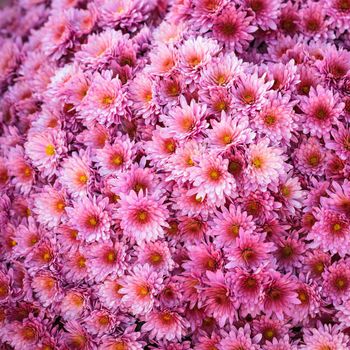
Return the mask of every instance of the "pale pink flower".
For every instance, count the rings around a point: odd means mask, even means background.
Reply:
[[[126,135],[118,134],[114,140],[113,144],[106,143],[103,148],[97,149],[95,152],[96,154],[93,160],[97,163],[97,167],[101,176],[106,176],[120,173],[124,171],[131,166],[133,159],[135,155],[135,151],[134,142],[130,141],[129,137]]]
[[[166,133],[171,136],[180,141],[190,138],[197,138],[203,134],[208,126],[208,124],[205,119],[206,115],[206,109],[205,105],[201,105],[197,103],[193,100],[188,104],[184,96],[180,96],[180,106],[171,111],[166,115],[162,115],[160,118],[166,126]]]
[[[126,97],[120,79],[117,77],[113,77],[112,71],[108,70],[101,73],[95,72],[91,85],[81,104],[77,108],[79,117],[87,127],[92,127],[97,123],[108,126],[112,125],[114,123],[119,123],[121,118],[125,113]]]
[[[255,231],[256,227],[253,221],[253,217],[249,215],[239,206],[236,207],[235,205],[231,204],[228,209],[224,207],[221,210],[223,211],[217,211],[210,224],[211,227],[210,234],[214,236],[214,242],[219,248],[224,247],[233,243],[241,233],[245,232],[251,234]]]
[[[212,148],[222,152],[226,151],[234,147],[237,147],[244,144],[250,144],[253,140],[256,134],[248,128],[249,123],[247,118],[234,118],[230,115],[225,113],[225,111],[221,111],[221,117],[219,121],[213,119],[211,122],[211,127],[213,128],[207,130],[208,139],[209,143]]]
[[[64,190],[59,190],[53,187],[45,186],[43,189],[43,191],[34,195],[34,203],[33,212],[37,215],[37,219],[40,224],[45,225],[49,228],[53,228],[59,225],[61,221],[65,219],[66,215],[65,212],[65,208],[68,203],[68,199]]]
[[[75,57],[77,61],[88,68],[93,69],[102,68],[106,67],[111,60],[115,58],[118,44],[121,39],[123,35],[121,31],[117,31],[109,28],[104,31],[100,33],[96,34],[92,34],[88,36],[87,43],[81,46],[81,50],[76,53]]]
[[[215,40],[210,39],[199,36],[195,38],[190,38],[184,42],[179,51],[180,58],[179,61],[179,66],[180,70],[184,73],[185,77],[185,82],[189,84],[199,78],[201,70],[208,64],[212,57],[216,55],[219,51],[219,46]]]
[[[98,197],[89,198],[87,197],[82,197],[82,198],[73,203],[73,207],[67,207],[66,210],[71,226],[79,231],[77,236],[88,242],[108,239],[110,236],[111,219],[109,211],[109,202],[108,198]]]
[[[36,294],[38,299],[43,307],[47,307],[53,303],[59,292],[57,279],[48,271],[39,271],[33,278],[31,283],[33,290]]]
[[[157,192],[150,194],[146,192],[140,191],[138,193],[131,191],[128,195],[121,194],[119,203],[120,205],[116,212],[116,216],[120,221],[120,226],[123,230],[123,234],[128,237],[133,238],[137,243],[153,241],[159,237],[164,236],[164,229],[162,228],[168,227],[166,220],[168,216],[168,211],[164,202],[166,197],[159,197]]]
[[[87,267],[88,265],[89,276],[93,278],[98,282],[103,281],[107,277],[121,276],[126,268],[125,260],[126,256],[126,248],[123,243],[116,242],[113,244],[107,243],[95,243],[89,247],[88,258]]]
[[[60,313],[65,320],[72,320],[76,319],[82,315],[84,311],[87,307],[88,303],[86,296],[82,292],[78,290],[70,289],[65,294],[61,301],[60,306]]]
[[[190,178],[193,188],[189,191],[189,195],[196,194],[196,198],[203,200],[206,196],[209,203],[218,206],[223,205],[227,196],[231,196],[236,187],[235,179],[228,171],[228,159],[224,159],[220,156],[216,156],[215,154],[209,154],[205,156],[203,155],[199,161],[198,165],[194,166],[192,171],[190,174]]]
[[[162,339],[171,340],[176,339],[181,340],[184,334],[186,334],[186,329],[188,326],[188,321],[185,319],[178,313],[170,310],[165,309],[160,311],[153,311],[145,315],[145,323],[142,327],[142,331],[149,332],[150,339],[155,339],[159,340]]]
[[[123,295],[122,302],[130,311],[132,313],[136,315],[143,315],[148,313],[152,310],[155,300],[155,296],[160,289],[163,280],[161,276],[162,274],[151,269],[149,265],[145,264],[146,265],[135,265],[131,273],[123,277],[120,281],[122,288],[117,292]]]
[[[18,190],[25,195],[29,193],[32,187],[34,180],[35,172],[29,162],[25,157],[23,148],[19,146],[10,149],[8,156],[7,166],[9,175],[12,177],[11,181]]]
[[[91,181],[90,159],[88,153],[83,151],[78,152],[73,152],[71,156],[65,159],[62,163],[60,173],[58,180],[67,191],[70,194],[74,197],[82,197],[87,195]]]
[[[286,168],[287,164],[285,162],[286,157],[283,155],[283,151],[279,148],[275,147],[269,147],[269,139],[262,139],[255,144],[251,144],[249,147],[247,157],[247,172],[249,184],[248,187],[251,190],[261,189],[262,191],[266,190],[268,185],[277,181],[280,175],[286,175]]]

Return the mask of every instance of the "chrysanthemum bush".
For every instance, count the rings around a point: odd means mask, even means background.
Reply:
[[[145,349],[184,350],[350,350],[350,85],[350,0],[234,0],[19,0],[0,11],[0,262],[0,349],[31,350],[138,350]]]

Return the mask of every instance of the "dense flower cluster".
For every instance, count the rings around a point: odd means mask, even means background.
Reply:
[[[0,11],[0,349],[31,350],[136,350],[147,349],[182,350],[347,350],[350,346],[350,218],[350,0],[142,0],[19,0]]]

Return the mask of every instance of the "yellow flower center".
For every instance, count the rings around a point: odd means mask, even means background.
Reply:
[[[105,96],[104,98],[103,96],[102,103],[103,105],[107,106],[111,105],[114,99],[112,98],[114,97],[109,96]]]
[[[256,157],[252,159],[252,164],[255,168],[259,169],[262,168],[263,162],[261,158],[260,157]]]
[[[114,155],[112,159],[113,164],[118,165],[116,166],[120,166],[123,162],[123,156],[119,154],[115,155]]]
[[[51,156],[55,155],[55,147],[51,144],[47,146],[46,147],[45,151],[48,156]]]

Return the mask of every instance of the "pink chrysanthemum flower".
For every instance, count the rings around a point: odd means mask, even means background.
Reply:
[[[245,324],[243,328],[236,329],[233,325],[229,332],[230,333],[223,332],[223,337],[218,345],[218,349],[222,350],[235,349],[243,349],[258,350],[259,346],[258,344],[260,340],[261,336],[260,334],[253,336],[251,334],[251,330],[249,324]]]
[[[319,6],[314,2],[308,2],[306,6],[300,11],[300,25],[302,33],[306,36],[311,38],[316,41],[320,39],[320,37],[327,38],[329,35],[332,40],[336,36],[332,33],[330,34],[329,28],[331,21],[326,16],[326,12],[324,6]]]
[[[326,151],[320,143],[316,138],[311,137],[309,138],[304,138],[302,142],[299,146],[294,152],[295,164],[296,168],[303,174],[308,175],[315,175],[319,176],[323,175],[326,165],[326,160],[328,159],[328,155]]]
[[[281,339],[277,339],[275,338],[271,341],[266,341],[262,348],[264,350],[297,350],[297,345],[292,344],[288,335]]]
[[[346,178],[342,185],[335,181],[332,182],[332,190],[328,190],[324,197],[330,197],[328,198],[321,198],[321,204],[329,208],[345,215],[350,220],[350,181]]]
[[[11,292],[9,276],[5,275],[0,269],[0,301],[1,303],[5,303],[9,301]]]
[[[150,6],[147,6],[147,2],[143,1],[138,2],[134,1],[122,0],[113,1],[109,0],[107,1],[103,1],[97,0],[96,3],[99,9],[100,15],[99,21],[101,26],[114,27],[120,27],[125,29],[129,29],[132,33],[136,30],[138,23],[146,20],[145,15],[153,6],[153,1],[148,2]]]
[[[75,56],[77,61],[88,68],[92,69],[103,68],[113,59],[115,58],[118,44],[121,39],[123,35],[121,31],[117,31],[109,28],[102,32],[103,33],[89,35],[87,43],[82,45],[81,50],[77,52]]]
[[[263,106],[262,110],[257,114],[253,120],[253,124],[256,130],[260,135],[268,137],[273,145],[280,143],[288,145],[292,138],[292,134],[296,127],[295,119],[296,119],[295,115],[292,109],[294,103],[290,102],[288,97],[280,95],[274,95],[275,98],[271,97],[267,104]]]
[[[135,325],[130,326],[126,327],[124,333],[116,337],[115,335],[111,336],[102,336],[102,343],[98,346],[102,350],[140,350],[144,349],[145,343],[144,341],[139,340],[141,333],[139,332],[135,332]]]
[[[149,265],[145,264],[146,265],[135,265],[131,273],[125,276],[120,281],[120,285],[123,287],[117,292],[123,295],[122,302],[130,311],[132,313],[136,315],[141,315],[149,313],[152,309],[155,301],[155,296],[160,289],[163,280],[161,276],[162,274],[151,269]]]
[[[77,140],[81,142],[88,148],[90,148],[91,152],[94,152],[95,149],[99,149],[104,147],[106,143],[111,140],[110,139],[109,131],[105,126],[98,124],[97,123],[94,127],[85,130],[77,136]]]
[[[189,192],[189,195],[195,194],[198,199],[207,197],[208,203],[212,203],[213,205],[220,206],[224,204],[226,196],[231,196],[236,187],[235,179],[228,171],[228,160],[213,154],[209,154],[205,156],[203,155],[199,161],[199,164],[193,167],[190,177],[193,187]]]
[[[178,211],[181,216],[201,216],[205,219],[207,219],[209,215],[215,211],[215,208],[209,202],[208,204],[207,198],[201,199],[197,199],[195,194],[191,195],[188,195],[188,190],[182,187],[174,186],[172,194],[172,200],[173,202],[171,206],[172,210]]]
[[[250,10],[254,15],[254,19],[252,23],[257,25],[263,30],[267,30],[269,29],[276,30],[277,28],[276,22],[280,13],[280,5],[279,1],[275,0],[271,1],[265,0],[245,0],[245,4],[246,8]]]
[[[42,48],[45,54],[48,56],[52,55],[54,59],[58,59],[66,54],[67,50],[73,46],[72,33],[67,12],[61,10],[54,14],[51,14],[42,31]]]
[[[299,280],[297,290],[298,296],[299,301],[300,299],[300,304],[294,305],[294,307],[291,311],[291,316],[295,321],[300,322],[307,324],[309,317],[316,318],[322,311],[321,307],[323,306],[324,302],[321,297],[321,288],[318,283],[312,280],[313,279],[307,280],[303,282]],[[301,277],[305,280],[304,276]]]
[[[137,75],[130,85],[129,92],[130,98],[133,102],[132,107],[131,107],[135,112],[135,114],[145,119],[146,124],[150,124],[154,125],[156,123],[158,116],[160,112],[159,107],[156,100],[155,83],[151,76],[144,73],[141,74]]]
[[[220,327],[223,327],[227,321],[232,322],[236,319],[236,311],[238,304],[233,295],[233,292],[230,287],[230,283],[224,275],[223,276],[223,271],[219,270],[215,272],[207,271],[207,279],[205,282],[206,286],[203,288],[202,295],[204,306],[207,314],[215,318],[218,323]]]
[[[276,193],[283,207],[282,211],[285,211],[287,216],[291,215],[295,215],[297,211],[301,209],[304,203],[306,195],[306,192],[301,189],[301,185],[299,181],[298,177],[293,177],[293,172],[289,172],[289,173],[280,177],[278,186],[271,186]]]
[[[13,73],[15,69],[18,64],[19,54],[19,48],[16,43],[11,40],[2,40],[0,60],[0,87],[2,88],[6,83]]]
[[[64,296],[60,304],[60,313],[66,321],[73,320],[78,318],[83,315],[84,310],[87,306],[87,301],[86,297],[82,292],[78,290],[70,289]]]
[[[250,34],[257,30],[257,28],[251,24],[253,18],[247,16],[246,12],[237,9],[233,6],[227,6],[221,13],[214,18],[212,30],[213,30],[213,37],[223,43],[227,47],[235,50],[240,53],[247,47],[249,42],[253,40],[253,36]]]
[[[24,150],[19,146],[14,147],[16,148],[11,148],[8,154],[8,159],[7,163],[8,171],[9,175],[12,177],[11,181],[16,188],[20,190],[20,192],[24,194],[28,194],[32,187],[34,180],[35,173],[34,170],[30,164],[26,159],[24,154]]]
[[[350,222],[345,215],[338,212],[322,208],[315,213],[316,223],[312,227],[307,236],[307,239],[313,241],[313,247],[320,248],[325,251],[328,251],[332,254],[338,254],[342,257],[347,256],[349,248],[348,243],[348,236],[350,233]]]
[[[46,234],[46,232],[42,230],[42,228],[38,226],[33,218],[29,216],[27,225],[23,223],[17,227],[14,239],[16,243],[14,247],[14,253],[20,256],[24,256],[36,246]]]
[[[43,332],[43,326],[41,322],[37,319],[32,316],[21,322],[17,321],[7,324],[4,329],[4,334],[3,338],[15,349],[34,349],[40,338]]]
[[[207,270],[214,272],[220,269],[223,265],[223,259],[221,251],[215,249],[213,244],[208,245],[201,244],[194,246],[187,246],[188,261],[184,262],[182,266],[187,271],[196,271],[196,273],[200,273],[205,274]]]
[[[58,180],[67,190],[73,197],[82,197],[87,195],[89,187],[91,183],[91,177],[90,162],[89,153],[81,151],[80,153],[73,152],[71,156],[65,159],[62,163],[61,167],[60,176]]]
[[[302,117],[300,120],[302,129],[304,133],[310,133],[310,135],[320,137],[328,135],[333,125],[335,125],[337,119],[340,115],[345,105],[338,100],[338,95],[332,93],[332,91],[324,89],[322,86],[318,85],[315,89],[311,88],[309,96],[303,98],[300,107],[303,112]]]
[[[203,70],[201,77],[201,86],[206,89],[213,87],[221,87],[219,86],[231,87],[237,78],[243,71],[244,64],[242,60],[240,60],[234,55],[231,52],[230,54],[220,55],[212,59],[211,64],[206,66]]]
[[[249,190],[254,190],[258,189],[265,191],[270,183],[276,182],[280,176],[286,174],[286,170],[285,157],[282,150],[276,147],[269,147],[269,139],[262,139],[255,144],[251,144],[248,150],[247,158],[248,160],[247,173],[249,182],[248,187]]]
[[[285,313],[289,313],[293,308],[295,304],[300,304],[300,300],[298,299],[298,295],[296,291],[297,287],[296,283],[292,279],[289,274],[285,275],[282,275],[276,271],[270,270],[269,273],[269,278],[264,287],[264,296],[262,302],[264,307],[264,311],[267,316],[275,315],[279,320],[283,320]]]
[[[110,235],[110,229],[111,221],[108,205],[109,201],[108,198],[98,197],[94,197],[91,199],[87,197],[84,197],[73,203],[73,207],[67,207],[66,210],[72,227],[78,230],[78,237],[79,237],[88,242],[108,239]]]
[[[92,338],[80,324],[77,320],[70,320],[65,325],[65,332],[61,332],[61,345],[69,349],[76,349],[87,350],[91,348],[92,344]]]
[[[126,266],[124,261],[126,257],[125,247],[122,243],[116,242],[113,245],[109,243],[97,243],[90,246],[88,256],[88,264],[89,276],[94,278],[97,282],[101,282],[108,276],[121,276],[123,273]]]
[[[345,301],[349,299],[350,295],[350,275],[349,262],[346,260],[341,260],[334,263],[326,269],[322,276],[324,280],[322,292],[327,301],[337,304],[340,304]]]
[[[204,103],[207,106],[208,110],[207,109],[208,114],[212,114],[218,116],[220,116],[222,112],[230,113],[233,108],[233,98],[231,93],[227,87],[217,86],[219,87],[210,87],[210,89],[204,89],[199,90],[200,101]]]
[[[84,324],[84,328],[91,334],[95,336],[100,336],[106,333],[110,333],[115,326],[116,320],[116,316],[112,314],[108,311],[103,309],[96,309],[98,310],[93,310],[85,320]]]
[[[278,266],[285,271],[290,272],[294,271],[297,268],[301,268],[301,262],[304,252],[305,254],[306,248],[305,243],[296,235],[292,235],[281,239],[276,243],[277,247],[276,251],[274,253]]]
[[[151,168],[146,167],[146,159],[142,158],[139,165],[138,164],[132,165],[129,171],[121,172],[119,175],[118,173],[116,178],[111,178],[109,181],[112,191],[117,194],[121,193],[128,194],[132,191],[137,193],[141,190],[145,192],[152,193],[156,191],[159,187],[159,179],[154,173]]]
[[[182,317],[179,313],[169,310],[166,309],[158,311],[156,310],[145,315],[145,323],[142,327],[142,331],[149,332],[150,339],[166,339],[170,341],[174,339],[178,339],[180,341],[185,333],[188,326],[188,321]]]
[[[232,273],[233,288],[236,292],[236,297],[240,305],[240,309],[239,313],[244,317],[250,314],[253,318],[262,311],[262,306],[260,302],[263,295],[263,286],[266,276],[263,269],[257,269],[253,272],[249,272],[244,268],[235,268]]]
[[[201,105],[192,100],[189,105],[184,97],[182,95],[180,98],[180,106],[171,111],[165,116],[161,116],[161,119],[167,128],[166,129],[166,133],[171,136],[180,141],[190,138],[195,138],[201,135],[205,130],[209,126],[205,119],[206,115],[206,109],[205,105]]]
[[[131,191],[128,195],[122,194],[120,196],[121,198],[119,202],[120,206],[117,211],[116,215],[120,220],[120,226],[123,230],[124,235],[134,238],[138,243],[152,241],[164,235],[163,227],[168,227],[166,220],[169,213],[164,204],[165,197],[159,197],[157,192],[150,194],[139,191],[138,193]]]
[[[326,141],[326,147],[335,151],[336,151],[337,155],[343,160],[345,160],[349,159],[350,155],[350,129],[345,127],[343,126],[345,125],[340,124],[337,130],[332,130],[331,132],[333,139],[328,138]]]
[[[331,263],[331,256],[321,250],[317,249],[313,249],[312,251],[306,252],[305,256],[303,258],[303,265],[302,269],[305,274],[309,274],[309,275],[312,279],[317,281],[321,279],[324,272]]]
[[[32,250],[26,255],[25,260],[25,264],[33,270],[35,270],[48,267],[48,266],[52,266],[55,261],[57,253],[56,248],[53,243],[53,242],[48,239],[41,239],[38,243],[34,245]]]
[[[108,126],[114,123],[119,123],[121,117],[126,113],[124,108],[126,103],[125,91],[124,93],[121,82],[118,77],[113,77],[113,72],[109,70],[102,73],[95,73],[90,87],[85,97],[80,105],[77,109],[79,113],[79,117],[87,127],[92,127],[97,123]]]
[[[145,143],[144,148],[147,153],[148,158],[153,164],[157,164],[162,165],[167,163],[171,157],[175,152],[178,146],[177,140],[173,137],[165,133],[165,128],[156,128],[152,134],[152,140]]]
[[[265,234],[255,234],[253,235],[246,232],[241,232],[238,237],[234,240],[232,244],[225,249],[228,262],[225,268],[232,269],[238,267],[253,268],[257,268],[265,264],[274,264],[269,260],[271,259],[270,255],[276,248],[274,243],[265,241]]]
[[[187,39],[180,48],[179,51],[180,58],[179,65],[180,70],[184,73],[185,82],[189,84],[195,81],[200,77],[200,73],[202,69],[206,66],[213,56],[214,56],[218,53],[220,48],[216,41],[204,37],[198,36],[199,37]]]
[[[56,297],[59,292],[57,279],[49,272],[44,270],[38,272],[33,278],[31,284],[32,288],[41,304],[45,307],[47,307],[53,303]]]
[[[198,162],[202,155],[206,150],[204,146],[198,142],[194,140],[189,140],[181,143],[172,154],[164,165],[164,168],[170,172],[166,180],[174,180],[178,183],[184,183],[190,180],[190,175],[194,167]]]
[[[155,241],[157,242],[142,243],[136,250],[137,259],[138,263],[142,265],[147,263],[149,266],[157,271],[171,271],[175,266],[169,247],[167,242]]]
[[[149,69],[150,73],[154,74],[158,76],[165,76],[170,75],[175,68],[177,63],[177,59],[176,51],[172,47],[162,44],[160,44],[155,51],[150,51],[150,57],[151,63],[148,69]]]
[[[342,31],[346,29],[349,29],[350,9],[350,4],[349,0],[324,0],[323,5],[326,9],[327,14],[332,18],[336,27],[338,31]]]
[[[100,284],[97,292],[99,299],[104,307],[105,307],[111,310],[116,310],[121,307],[123,294],[120,293],[120,288],[121,290],[122,286],[120,283],[120,279],[110,279],[108,278],[103,281],[103,284]]]
[[[270,192],[253,191],[248,194],[250,195],[245,195],[244,197],[239,199],[240,204],[241,202],[242,207],[247,213],[249,215],[260,224],[265,222],[267,218],[271,217],[271,212],[281,206],[274,200]]]
[[[233,243],[241,233],[245,232],[250,235],[255,231],[256,227],[253,221],[253,217],[249,215],[239,206],[235,207],[232,203],[227,210],[224,206],[221,211],[217,211],[210,224],[211,227],[210,234],[214,236],[214,244],[221,248]]]
[[[262,334],[262,342],[272,341],[274,339],[282,339],[287,336],[289,331],[290,325],[285,322],[287,321],[282,321],[277,319],[273,315],[273,317],[262,316],[254,320],[252,324],[253,334]]]
[[[257,110],[261,110],[262,106],[267,103],[267,94],[268,90],[272,87],[274,81],[266,82],[265,79],[265,73],[263,76],[259,77],[257,73],[252,74],[243,74],[238,78],[236,88],[233,92],[235,102],[234,105],[238,110],[245,112]]]
[[[34,203],[33,212],[37,215],[37,219],[39,223],[46,226],[51,229],[58,226],[62,220],[64,220],[66,215],[65,212],[65,207],[67,206],[68,202],[65,191],[63,190],[59,190],[49,186],[45,186],[42,192],[35,194],[34,199]]]
[[[101,176],[106,176],[116,174],[128,168],[132,163],[133,158],[135,153],[134,144],[129,138],[128,136],[124,135],[118,134],[114,141],[113,145],[106,143],[104,147],[95,151],[96,153],[94,160],[97,164]]]
[[[322,324],[319,320],[317,323],[317,328],[306,328],[304,331],[304,337],[303,337],[305,344],[300,346],[300,350],[317,350],[322,349],[341,350],[345,350],[349,348],[349,336],[345,335],[341,330],[341,327],[338,325]]]
[[[212,26],[213,19],[216,17],[228,2],[228,0],[194,0],[193,3],[193,7],[191,15],[191,19],[189,20],[189,24],[203,33],[208,31]]]
[[[348,74],[350,70],[350,53],[346,50],[336,48],[333,46],[328,48],[324,54],[323,59],[316,62],[316,65],[322,73],[324,73],[328,79],[332,82],[336,82],[341,80],[345,78]]]
[[[214,118],[211,122],[211,127],[213,128],[207,130],[208,139],[210,146],[218,151],[226,151],[233,147],[236,147],[243,144],[248,144],[252,142],[256,134],[248,128],[249,123],[247,118],[235,119],[230,116],[223,111],[222,110],[220,121],[214,120]]]
[[[345,327],[343,328],[346,329],[350,321],[350,299],[344,302],[339,305],[335,305],[335,309],[337,310],[336,316],[335,316],[340,324],[341,327]]]

